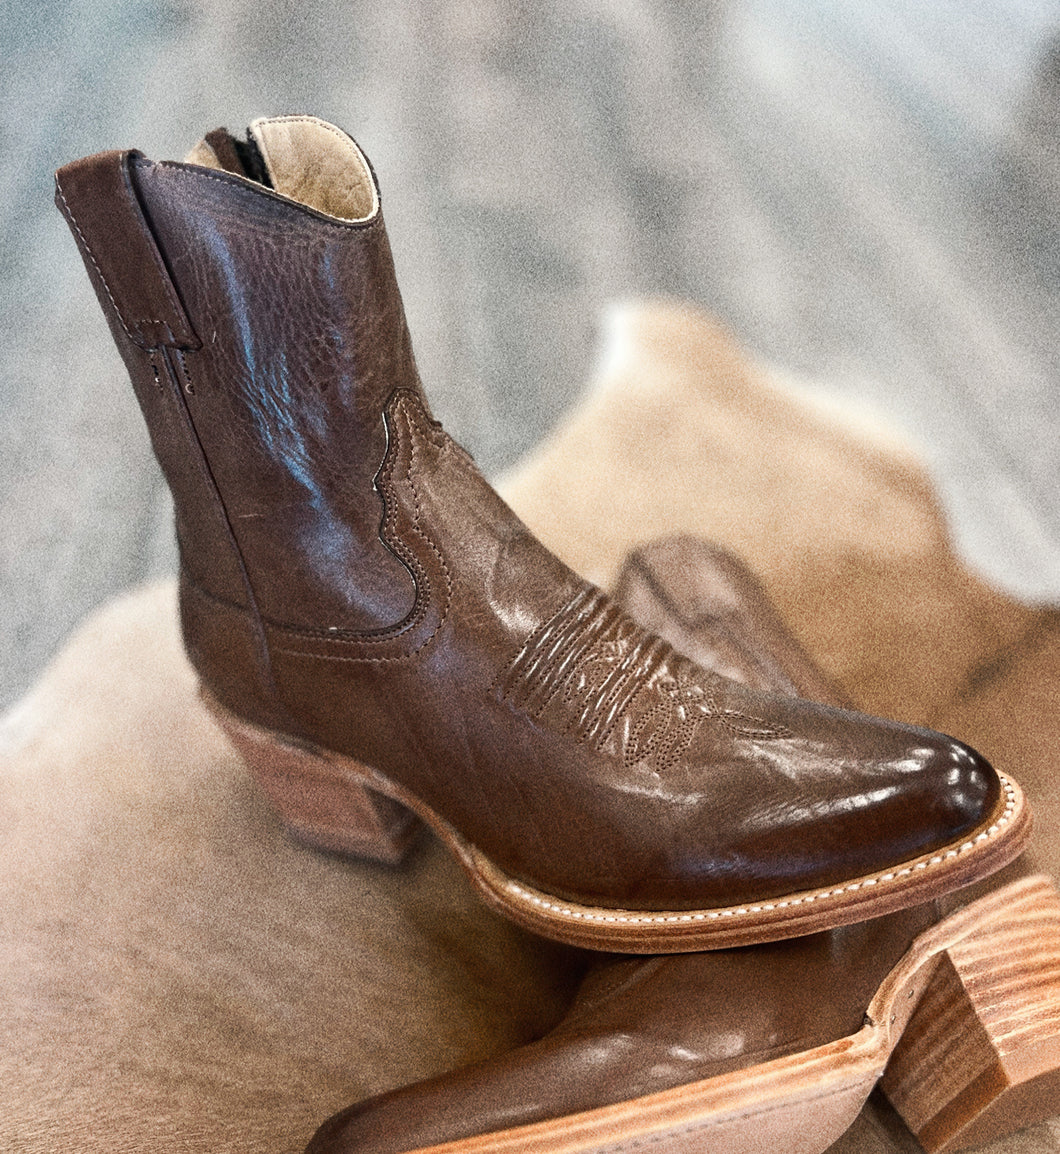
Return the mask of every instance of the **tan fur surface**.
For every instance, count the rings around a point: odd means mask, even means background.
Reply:
[[[203,709],[178,641],[174,588],[168,584],[121,598],[86,624],[0,731],[0,1151],[82,1151],[297,1151],[327,1114],[359,1097],[513,1044],[548,1026],[559,1012],[572,977],[563,952],[510,927],[484,909],[446,854],[428,838],[399,871],[330,858],[290,843]]]
[[[203,710],[179,645],[171,584],[121,598],[83,625],[28,697],[0,725],[0,1151],[294,1152],[328,1113],[354,1099],[514,1044],[547,1027],[560,1010],[581,960],[518,932],[485,912],[439,847],[428,840],[397,870],[328,858],[290,843]],[[1023,781],[1038,809],[1045,864],[1058,868],[1054,766],[1060,738],[1060,619],[1019,605],[976,580],[954,557],[928,478],[912,454],[837,419],[814,401],[763,381],[709,318],[663,304],[626,308],[615,315],[600,375],[577,411],[507,482],[506,493],[526,521],[585,575],[608,582],[630,544],[678,530],[700,532],[732,547],[756,568],[795,631],[857,701],[882,713],[930,722],[975,742]],[[917,1148],[887,1110],[871,1105],[834,1149],[839,1154],[884,1154]],[[1060,1142],[1047,1124],[994,1144],[997,1154],[1060,1152]]]

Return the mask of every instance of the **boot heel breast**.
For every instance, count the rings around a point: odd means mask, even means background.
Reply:
[[[399,864],[421,829],[419,820],[401,804],[370,788],[359,778],[355,761],[324,757],[310,749],[287,742],[275,734],[236,719],[204,692],[203,700],[270,801],[287,831],[298,841],[318,849],[393,865]]]

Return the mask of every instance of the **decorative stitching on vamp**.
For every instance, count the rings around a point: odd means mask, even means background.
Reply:
[[[711,687],[712,677],[677,656],[669,644],[639,627],[600,591],[586,584],[553,617],[533,631],[493,687],[500,697],[538,721],[593,744],[600,751],[617,734],[626,767],[642,762],[661,772],[675,766],[690,746],[704,721],[718,725],[735,736],[764,741],[789,735],[788,729],[719,705]],[[618,727],[628,721],[625,732]]]

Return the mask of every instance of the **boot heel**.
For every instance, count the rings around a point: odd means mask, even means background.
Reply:
[[[880,1084],[884,1092],[929,1154],[959,1150],[995,1138],[1060,1112],[1060,895],[1050,880],[1039,876],[1005,887],[976,929],[943,951],[935,971],[892,1056]]]
[[[268,731],[240,721],[204,694],[204,700],[262,790],[269,798],[285,828],[296,840],[318,849],[394,865],[400,863],[422,826],[418,818],[401,804],[364,784],[363,778],[371,773],[351,759],[324,755],[285,740]]]

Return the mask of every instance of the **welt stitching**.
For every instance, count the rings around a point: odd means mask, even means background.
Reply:
[[[576,909],[569,904],[543,896],[511,879],[506,880],[504,887],[511,899],[588,923],[662,924],[667,923],[683,923],[679,929],[675,924],[675,932],[683,933],[691,924],[788,910],[881,885],[904,884],[900,879],[945,865],[998,834],[1018,814],[1025,815],[1025,800],[1017,785],[999,772],[1003,795],[999,800],[997,809],[978,828],[980,832],[970,832],[963,843],[940,848],[929,858],[926,854],[903,865],[896,865],[884,873],[871,875],[834,889],[825,888],[784,899],[774,899],[736,908],[714,909],[676,914],[628,913],[598,913],[584,907]],[[801,914],[782,913],[780,919],[801,918]]]

